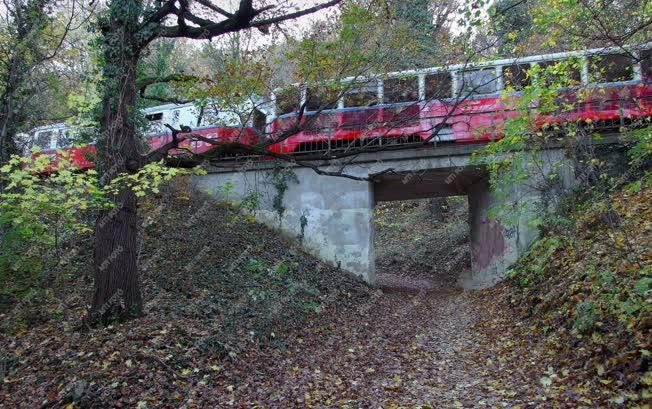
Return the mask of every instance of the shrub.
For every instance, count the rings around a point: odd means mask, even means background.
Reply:
[[[11,281],[14,285],[6,285],[4,291],[22,293],[35,284],[47,264],[51,267],[60,261],[66,244],[73,240],[78,236],[91,232],[90,222],[93,210],[110,206],[98,184],[97,175],[94,170],[79,173],[64,155],[54,160],[45,154],[32,157],[12,157],[0,170],[0,175],[4,188],[0,195],[0,272],[3,283]],[[46,278],[52,278],[47,273]]]

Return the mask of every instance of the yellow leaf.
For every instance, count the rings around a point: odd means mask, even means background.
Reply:
[[[645,373],[641,379],[644,384],[649,386],[652,385],[652,371],[649,371]]]

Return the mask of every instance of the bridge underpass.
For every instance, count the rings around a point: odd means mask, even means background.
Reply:
[[[531,215],[526,212],[520,214],[514,225],[506,226],[487,216],[488,211],[498,205],[510,202],[528,203],[536,205],[542,201],[541,193],[531,188],[538,183],[534,180],[514,183],[507,197],[496,198],[490,191],[487,172],[482,168],[471,164],[471,155],[480,145],[456,145],[432,149],[416,149],[367,153],[331,162],[313,162],[323,170],[338,171],[357,177],[372,177],[372,182],[316,174],[312,169],[269,160],[226,162],[209,169],[209,174],[195,177],[194,183],[196,187],[218,199],[242,199],[256,195],[260,206],[253,212],[256,219],[288,236],[298,238],[306,250],[327,262],[360,276],[372,284],[376,281],[373,214],[376,203],[386,201],[463,195],[468,197],[472,269],[459,280],[463,288],[474,289],[489,287],[501,279],[506,271],[537,237],[538,231],[529,222]],[[544,163],[554,163],[564,160],[562,149],[549,149],[540,154],[545,157]],[[570,171],[561,177],[570,186],[572,179]],[[553,169],[552,165],[542,170],[541,179]],[[230,181],[234,190],[223,189]]]
[[[381,288],[389,290],[410,290],[414,291],[429,290],[447,291],[459,287],[459,278],[471,271],[468,200],[466,196],[453,196],[419,199],[384,201],[376,203],[374,215],[376,284]]]
[[[407,215],[394,214],[397,223],[407,223],[403,220],[414,212],[418,213],[421,218],[409,220],[411,234],[406,236],[399,230],[379,225],[381,217],[377,210],[375,223],[376,233],[375,243],[377,276],[378,285],[389,288],[424,289],[459,287],[471,288],[488,286],[490,283],[471,283],[467,282],[472,266],[465,266],[461,270],[445,263],[453,251],[457,257],[472,258],[468,249],[471,236],[470,231],[473,225],[469,210],[470,206],[468,193],[471,187],[484,183],[489,177],[483,168],[470,167],[426,169],[402,173],[385,174],[379,177],[373,185],[376,209],[388,206],[408,207],[405,211]],[[422,208],[435,198],[448,198],[448,202],[458,204],[449,215],[438,222],[430,212],[423,212]],[[452,236],[459,236],[457,214],[461,207],[463,211],[464,229],[463,242]],[[485,249],[493,249],[485,244],[475,247],[480,250],[477,254],[482,256]],[[388,252],[393,252],[394,256],[389,266],[385,259]],[[499,243],[504,243],[501,235],[492,239]],[[453,198],[467,202],[466,206],[459,201]],[[414,210],[408,208],[414,206]]]

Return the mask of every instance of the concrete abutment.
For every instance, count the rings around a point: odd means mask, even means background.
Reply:
[[[328,263],[361,276],[372,284],[375,280],[373,241],[373,193],[370,182],[318,175],[313,170],[305,168],[281,168],[251,170],[240,172],[222,172],[196,177],[194,183],[195,187],[218,199],[241,199],[255,194],[258,198],[259,206],[253,213],[257,220],[287,236],[301,240],[303,247],[310,253]],[[287,187],[283,193],[278,190],[278,178],[284,178]],[[222,188],[228,182],[233,183],[233,190],[228,197]]]

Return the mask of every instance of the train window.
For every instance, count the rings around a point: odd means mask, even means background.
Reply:
[[[155,114],[151,114],[145,115],[145,118],[149,121],[157,121],[162,120],[163,116],[163,113],[153,113]]]
[[[306,109],[309,111],[315,111],[327,109],[333,109],[337,108],[339,94],[339,90],[326,87],[309,87],[306,92]]]
[[[321,133],[327,133],[337,128],[338,126],[338,119],[337,115],[331,114],[322,114],[318,115],[307,115],[302,125],[304,132],[316,134]]]
[[[176,110],[172,111],[172,116],[171,121],[172,121],[174,125],[179,125],[179,122],[181,114],[181,110]]]
[[[64,129],[60,129],[57,133],[57,137],[56,146],[58,149],[67,147],[69,140],[69,134],[68,130]]]
[[[145,115],[145,117],[148,121],[147,128],[147,132],[153,134],[158,133],[163,131],[163,112],[154,113]]]
[[[344,105],[347,107],[360,107],[378,105],[378,90],[376,81],[369,81],[371,82],[349,84],[344,97]]]
[[[390,103],[411,102],[419,100],[419,85],[417,77],[409,77],[407,78],[392,78],[384,80],[384,84],[383,103]]]
[[[281,90],[276,93],[276,102],[277,114],[280,115],[291,113],[297,110],[299,106],[300,100],[300,93],[298,88],[294,87],[290,87]]]
[[[562,72],[557,70],[552,70],[552,72],[545,73],[546,76],[545,81],[546,84],[552,84],[556,80],[561,79],[562,81],[566,81],[570,80],[571,83],[581,83],[581,66],[578,61],[570,61],[569,63],[567,72],[562,76]],[[544,70],[557,65],[561,63],[561,61],[547,61],[536,63],[540,68]]]
[[[648,80],[652,80],[652,49],[647,49],[645,50],[641,50],[640,54],[642,74],[644,78]]]
[[[591,81],[599,83],[608,82],[628,81],[633,79],[633,67],[634,61],[632,57],[626,54],[607,54],[605,55],[597,55],[592,57],[589,66]]]
[[[512,64],[514,65],[504,66],[502,70],[505,87],[510,87],[516,90],[521,90],[531,83],[528,75],[528,71],[530,68],[530,64]]]
[[[42,131],[37,133],[37,138],[36,142],[38,147],[39,147],[43,150],[49,150],[51,146],[51,143],[52,131]]]
[[[252,120],[252,124],[254,128],[255,129],[261,131],[265,131],[266,125],[266,117],[265,113],[260,110],[254,107],[253,111]]]
[[[487,69],[482,69],[466,71],[461,72],[459,77],[460,87],[460,95],[464,96],[471,95],[488,94],[496,92],[497,88],[497,78],[494,68],[485,68]]]
[[[452,78],[450,73],[444,71],[426,75],[425,81],[425,96],[427,100],[434,100],[446,98],[450,98],[452,95]]]

